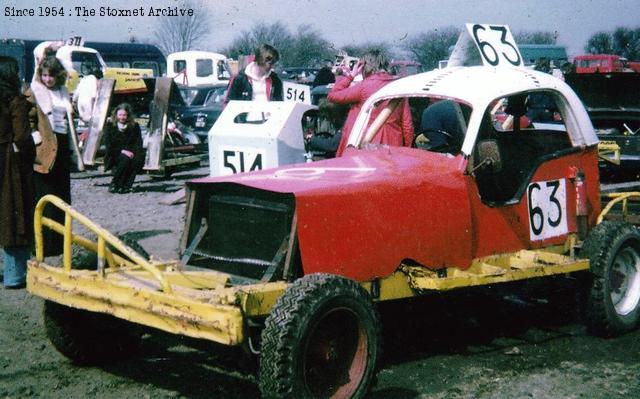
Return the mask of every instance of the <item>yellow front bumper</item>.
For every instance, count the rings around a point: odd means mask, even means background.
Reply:
[[[101,274],[96,271],[82,270],[67,270],[36,261],[30,261],[28,269],[27,290],[35,295],[71,307],[110,314],[126,320],[172,333],[209,340],[228,345],[238,345],[244,342],[246,318],[263,316],[268,314],[275,301],[286,289],[286,283],[272,283],[231,287],[225,287],[226,275],[208,271],[166,271],[162,274],[172,287],[171,293],[163,291],[157,281],[150,273],[139,268],[121,268]]]

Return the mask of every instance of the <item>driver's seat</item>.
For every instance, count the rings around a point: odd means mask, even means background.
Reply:
[[[456,154],[460,151],[467,127],[462,109],[459,104],[451,100],[442,100],[431,105],[424,110],[421,118],[420,131],[429,141],[421,147],[431,151]]]

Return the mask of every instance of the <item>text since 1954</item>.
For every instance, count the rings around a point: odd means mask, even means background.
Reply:
[[[4,17],[17,17],[50,16],[56,17],[61,16],[92,17],[92,16],[109,17],[141,17],[148,16],[152,17],[165,16],[173,17],[184,16],[193,16],[195,11],[191,8],[167,7],[154,7],[120,8],[108,7],[102,6],[98,8],[81,6],[76,6],[66,9],[63,7],[46,7],[41,6],[32,8],[4,7]]]

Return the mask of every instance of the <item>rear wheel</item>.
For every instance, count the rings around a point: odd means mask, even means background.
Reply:
[[[133,324],[109,315],[72,308],[49,301],[44,302],[44,323],[47,336],[57,350],[76,364],[85,365],[95,365],[125,359],[135,354],[141,342],[142,328]]]
[[[367,292],[354,281],[333,275],[313,274],[296,280],[278,300],[266,322],[262,335],[262,345],[259,372],[260,387],[263,395],[270,398],[288,397],[305,398],[317,397],[330,398],[363,398],[367,393],[375,375],[376,363],[380,353],[380,340],[379,317]]]
[[[589,259],[591,264],[591,279],[586,298],[585,316],[589,330],[596,335],[605,336],[611,336],[623,333],[636,328],[640,319],[640,235],[634,226],[621,222],[610,222],[606,221],[595,227],[586,239],[580,255]]]

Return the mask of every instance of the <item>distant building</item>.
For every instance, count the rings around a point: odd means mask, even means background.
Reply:
[[[553,63],[552,67],[559,67],[568,61],[568,58],[565,46],[544,44],[519,44],[518,47],[522,56],[525,65],[528,66],[535,65],[538,60],[542,58],[548,59]]]

